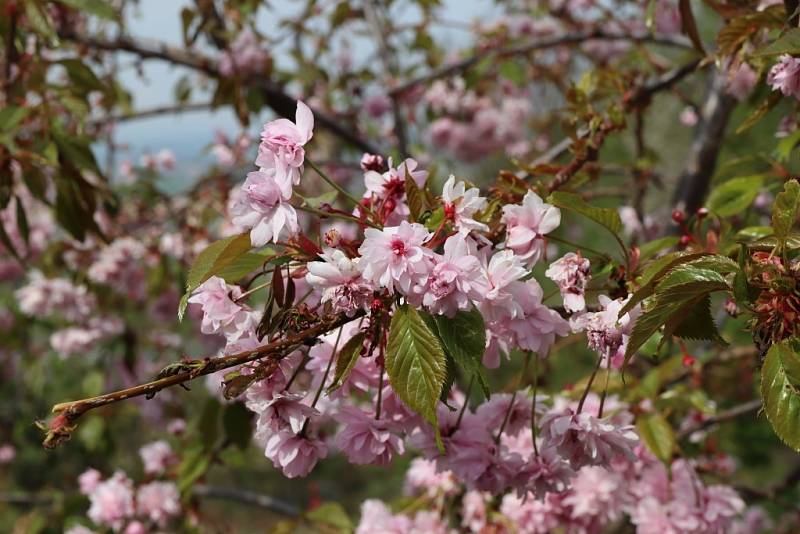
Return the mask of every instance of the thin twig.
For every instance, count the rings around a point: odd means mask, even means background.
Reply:
[[[738,417],[744,415],[756,412],[761,409],[762,403],[760,399],[754,399],[719,413],[692,426],[682,430],[677,435],[677,439],[683,439],[689,436],[695,432],[703,430]]]

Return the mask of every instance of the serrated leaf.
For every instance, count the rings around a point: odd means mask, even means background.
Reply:
[[[694,264],[689,264],[677,267],[671,271],[656,285],[655,294],[661,299],[686,299],[691,298],[699,293],[706,293],[714,291],[730,289],[724,276],[718,272],[710,269],[699,267]]]
[[[587,203],[578,195],[571,193],[557,191],[553,193],[548,197],[547,201],[555,206],[578,213],[600,224],[609,230],[616,236],[618,236],[623,227],[619,213],[615,209],[595,207]]]
[[[408,169],[406,169],[405,184],[405,189],[410,215],[414,221],[419,221],[423,213],[425,213],[428,209],[428,204],[426,200],[424,192],[418,186],[409,173]]]
[[[427,326],[417,311],[406,304],[396,310],[391,321],[385,360],[385,367],[393,390],[404,403],[420,415],[434,427],[439,447],[443,449],[439,432],[436,407],[446,376],[446,361],[444,352],[438,339]]]
[[[738,243],[749,243],[756,240],[772,235],[773,231],[771,227],[767,226],[750,226],[752,227],[747,227],[737,232],[735,236],[735,241]]]
[[[639,316],[634,324],[627,346],[624,361],[624,366],[641,346],[665,324],[675,313],[679,312],[686,302],[682,301],[662,302],[656,301],[654,304],[640,316]]]
[[[777,436],[796,451],[800,450],[800,394],[795,386],[788,380],[784,361],[797,361],[800,348],[800,342],[795,337],[773,345],[767,353],[761,372],[761,383],[760,388],[763,405],[763,410]]]
[[[343,534],[353,532],[354,529],[353,524],[343,507],[339,504],[334,502],[329,502],[321,505],[305,514],[307,519],[318,525],[329,527],[322,532],[329,532],[331,527],[335,531]]]
[[[637,418],[636,425],[637,431],[639,435],[653,454],[663,462],[668,463],[671,459],[674,450],[676,445],[676,440],[674,432],[668,421],[659,413],[649,413],[641,415]]]
[[[667,236],[643,244],[639,246],[640,254],[639,258],[641,262],[645,261],[656,255],[660,251],[676,246],[679,242],[680,238],[676,236]]]
[[[772,210],[772,223],[774,234],[779,240],[784,241],[792,229],[797,219],[800,208],[800,183],[796,180],[789,180],[784,185],[784,190],[776,196]]]
[[[447,353],[453,357],[454,361],[470,375],[475,376],[486,398],[490,396],[489,387],[485,377],[482,361],[486,345],[486,337],[484,320],[482,314],[474,308],[469,311],[460,311],[452,318],[439,315],[434,317],[438,334]]]
[[[327,204],[330,205],[334,203],[338,195],[337,191],[333,190],[324,193],[316,197],[303,198],[303,205],[316,209],[319,209],[323,205]]]
[[[362,350],[365,337],[364,332],[359,332],[348,340],[339,352],[337,356],[334,377],[332,385],[328,388],[327,392],[331,393],[340,387],[348,377],[357,362]]]
[[[773,92],[739,125],[735,132],[736,134],[740,134],[753,126],[757,123],[782,100],[782,96],[781,92]]]
[[[235,283],[251,272],[261,267],[267,259],[264,255],[259,253],[247,252],[240,256],[234,261],[220,270],[216,275],[223,279],[229,283]]]
[[[677,266],[700,258],[708,254],[706,253],[695,253],[689,254],[680,252],[676,252],[656,259],[649,263],[644,270],[640,280],[641,285],[637,291],[636,290],[624,307],[620,310],[619,317],[620,317],[632,309],[638,304],[648,297],[652,295],[658,282],[671,270]]]
[[[705,56],[705,52],[692,9],[691,4],[691,0],[679,0],[679,9],[682,25],[682,30],[690,39],[696,50]]]
[[[250,250],[251,244],[249,233],[245,233],[234,235],[215,242],[206,247],[197,257],[189,270],[187,282],[187,289],[179,305],[178,318],[182,320],[189,297],[194,290],[209,278],[217,274],[225,268],[229,266],[240,257]]]
[[[725,344],[719,333],[710,311],[710,295],[706,295],[685,308],[685,313],[677,314],[672,320],[667,322],[664,330],[665,336],[672,335],[683,339],[694,340],[703,340],[714,341]]]
[[[793,55],[800,53],[800,28],[792,28],[770,44],[756,51],[754,55],[759,56],[765,56],[786,54]]]
[[[717,187],[712,191],[706,204],[707,208],[722,217],[728,217],[742,212],[747,209],[758,195],[763,184],[764,176],[762,174],[740,177],[731,179]]]

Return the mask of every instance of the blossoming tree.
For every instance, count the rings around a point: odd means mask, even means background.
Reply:
[[[127,28],[138,4],[127,0],[5,0],[0,23],[3,50],[0,122],[0,327],[4,406],[0,413],[0,462],[9,465],[0,499],[13,504],[0,520],[23,532],[147,532],[263,529],[265,519],[279,531],[362,532],[793,532],[800,523],[795,504],[800,476],[800,265],[797,101],[800,97],[800,13],[797,2],[568,0],[496,3],[496,19],[458,25],[433,1],[296,2],[297,14],[246,0],[186,2],[181,9],[182,45],[140,39]],[[208,167],[178,193],[170,185],[184,165],[167,147],[135,156],[118,138],[121,122],[209,108],[234,110],[242,132],[209,134]],[[157,60],[181,70],[173,107],[138,109],[121,73],[132,57],[135,66]],[[466,44],[455,50],[440,30],[452,26],[467,34]],[[254,508],[239,515],[214,506],[218,498]],[[279,21],[274,33],[262,30],[266,16]]]

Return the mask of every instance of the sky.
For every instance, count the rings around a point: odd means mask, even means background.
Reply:
[[[230,109],[221,109],[214,112],[199,111],[124,122],[119,124],[115,134],[117,143],[124,143],[128,148],[118,159],[129,158],[136,163],[143,152],[155,152],[163,148],[170,149],[176,156],[179,165],[176,173],[187,174],[209,161],[204,150],[212,140],[215,131],[219,130],[230,135],[237,135],[241,128]],[[122,53],[119,64],[126,66],[121,73],[122,82],[132,91],[135,109],[147,109],[174,103],[173,88],[186,70],[155,60],[145,61],[141,73],[131,67],[133,57]],[[177,45],[181,44],[180,9],[189,2],[174,0],[141,0],[137,16],[129,20],[128,31],[134,37],[153,39]],[[443,19],[459,24],[468,24],[478,19],[490,20],[499,14],[493,3],[483,0],[445,0],[441,13]],[[443,28],[436,28],[436,39],[455,50],[468,43],[468,33],[453,27]],[[267,34],[276,30],[274,19],[263,12],[258,22],[258,31]],[[274,3],[278,10],[288,14],[299,7],[299,2],[285,1]],[[278,65],[286,61],[286,51],[279,48],[271,51]],[[273,117],[266,111],[252,126],[254,135],[262,122]],[[359,52],[358,40],[352,42],[355,57]],[[410,12],[397,14],[413,18],[414,14]]]

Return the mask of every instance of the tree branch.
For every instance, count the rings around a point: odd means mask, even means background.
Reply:
[[[712,76],[706,100],[701,108],[700,121],[695,131],[695,136],[687,157],[688,163],[673,196],[673,203],[677,209],[683,210],[691,214],[701,207],[706,196],[716,167],[717,160],[729,119],[737,103],[736,99],[726,93],[726,75],[717,70]]]
[[[683,439],[698,431],[704,430],[723,422],[760,410],[762,403],[760,399],[754,399],[732,408],[718,413],[718,414],[709,418],[681,431],[676,435],[677,439]]]
[[[301,512],[296,506],[267,495],[240,489],[205,485],[200,484],[193,487],[192,493],[197,497],[226,500],[242,504],[253,506],[281,514],[282,515],[295,518],[300,516]]]
[[[404,82],[390,91],[389,95],[393,97],[399,96],[418,85],[427,83],[437,79],[454,76],[467,70],[486,58],[492,57],[505,58],[521,55],[526,55],[535,51],[570,44],[576,44],[591,40],[626,41],[656,44],[685,48],[692,48],[690,43],[684,38],[667,36],[655,36],[648,33],[642,34],[628,34],[612,33],[598,30],[590,32],[566,35],[550,38],[534,40],[526,44],[494,49],[489,49],[459,61],[442,66],[416,78]]]
[[[109,123],[119,123],[134,120],[151,118],[163,115],[186,113],[198,111],[205,111],[215,108],[211,102],[196,102],[162,106],[122,114],[112,115],[101,117],[91,121],[92,125],[97,126]]]
[[[157,59],[192,69],[218,79],[223,78],[217,67],[217,60],[194,51],[187,50],[156,41],[135,39],[127,36],[120,36],[110,39],[99,36],[84,35],[69,31],[60,31],[59,36],[63,39],[94,49],[116,52],[122,51],[134,54],[143,59]],[[259,89],[264,93],[267,105],[280,116],[292,119],[295,115],[297,100],[286,93],[269,79],[254,76],[243,79],[243,83]],[[361,138],[353,128],[341,124],[337,118],[317,109],[312,108],[316,122],[319,126],[364,152],[380,154],[381,150],[371,143]]]
[[[221,357],[207,357],[178,364],[182,371],[153,381],[91,398],[61,403],[52,407],[52,413],[58,414],[51,422],[43,444],[47,448],[54,448],[69,437],[76,426],[76,422],[85,412],[110,404],[145,395],[151,397],[161,390],[191,381],[199,377],[267,357],[276,361],[282,359],[299,345],[315,342],[318,337],[357,318],[360,314],[355,316],[337,315],[322,319],[315,325],[299,333],[281,340],[277,340],[255,349]]]

